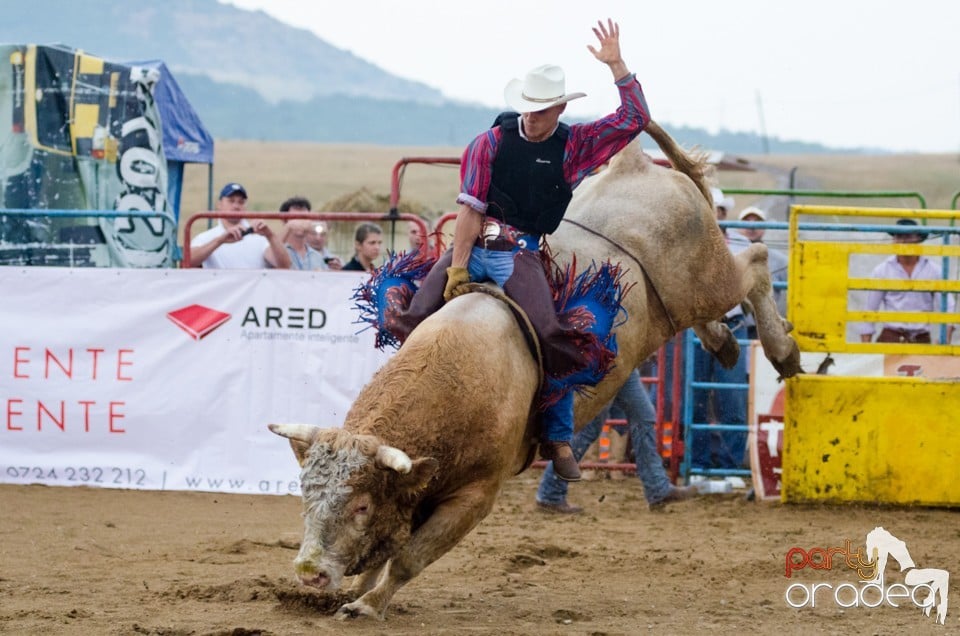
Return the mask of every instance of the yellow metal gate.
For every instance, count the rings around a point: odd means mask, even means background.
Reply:
[[[960,378],[936,379],[921,377],[845,377],[809,374],[787,380],[781,490],[784,502],[873,502],[946,506],[960,506]],[[960,217],[959,211],[914,210],[815,206],[793,206],[790,221],[790,264],[788,316],[794,326],[794,335],[802,351],[837,353],[959,355],[960,346],[947,344],[888,343],[850,341],[847,323],[892,321],[930,323],[935,332],[943,325],[960,323],[960,314],[953,312],[867,312],[851,308],[851,293],[871,289],[960,293],[960,281],[946,277],[936,280],[893,280],[850,277],[850,262],[859,254],[915,254],[954,260],[960,255],[960,248],[945,240],[940,244],[884,244],[801,238],[800,218],[827,219],[850,232],[863,217],[879,217],[884,226],[903,216],[951,229]]]

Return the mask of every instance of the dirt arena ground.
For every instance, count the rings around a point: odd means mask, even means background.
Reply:
[[[532,499],[540,472],[534,469],[508,483],[492,514],[459,545],[396,595],[384,621],[336,622],[331,615],[343,601],[296,585],[291,566],[300,537],[300,503],[298,498],[0,485],[0,634],[294,635],[299,634],[420,634],[575,635],[733,633],[782,634],[943,634],[960,632],[960,518],[957,511],[877,507],[788,506],[748,502],[739,494],[711,496],[649,512],[637,480],[583,482],[571,488],[571,501],[585,505],[585,515],[561,518],[536,510]],[[829,571],[804,569],[785,579],[785,553],[793,547],[863,546],[866,532],[881,525],[905,541],[918,566],[947,569],[954,577],[946,626],[940,626],[913,607],[839,608],[828,595],[813,608],[792,609],[783,598],[790,582],[858,582],[842,564]],[[887,567],[889,583],[897,567]]]

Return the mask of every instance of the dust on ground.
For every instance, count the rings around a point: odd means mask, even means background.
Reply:
[[[507,483],[491,515],[451,551],[396,594],[384,621],[335,621],[332,615],[348,595],[321,593],[296,584],[291,570],[301,530],[299,498],[287,497],[0,485],[0,633],[208,635],[387,634],[607,635],[648,633],[785,634],[944,634],[960,632],[960,526],[957,511],[891,507],[786,505],[749,502],[739,492],[674,504],[659,512],[648,510],[638,480],[582,482],[571,487],[571,501],[584,505],[586,513],[573,517],[551,515],[535,509],[533,497],[540,471],[531,470]],[[785,579],[785,555],[790,548],[862,546],[866,532],[881,525],[905,542],[918,566],[946,569],[954,575],[947,626],[940,626],[907,603],[897,606],[839,608],[829,593],[818,596],[816,608],[792,609],[783,598],[789,583],[859,583],[855,574],[841,563],[829,571],[806,568]],[[893,563],[887,567],[889,582],[900,576]]]

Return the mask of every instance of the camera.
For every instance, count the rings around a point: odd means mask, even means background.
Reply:
[[[241,237],[251,234],[255,231],[252,227],[245,227],[241,233]]]

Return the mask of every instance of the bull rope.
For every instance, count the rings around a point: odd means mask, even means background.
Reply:
[[[649,284],[654,296],[661,306],[674,334],[680,331],[660,294],[656,285],[639,258],[617,242],[603,234],[576,221],[564,218],[562,221],[576,226],[584,231],[608,242],[635,262]]]
[[[501,301],[508,305],[527,332],[529,345],[538,364],[539,378],[539,384],[542,388],[545,375],[541,345],[532,324],[527,315],[519,304],[508,296],[499,288],[475,282],[471,282],[458,286],[458,295],[465,293],[484,293]]]

